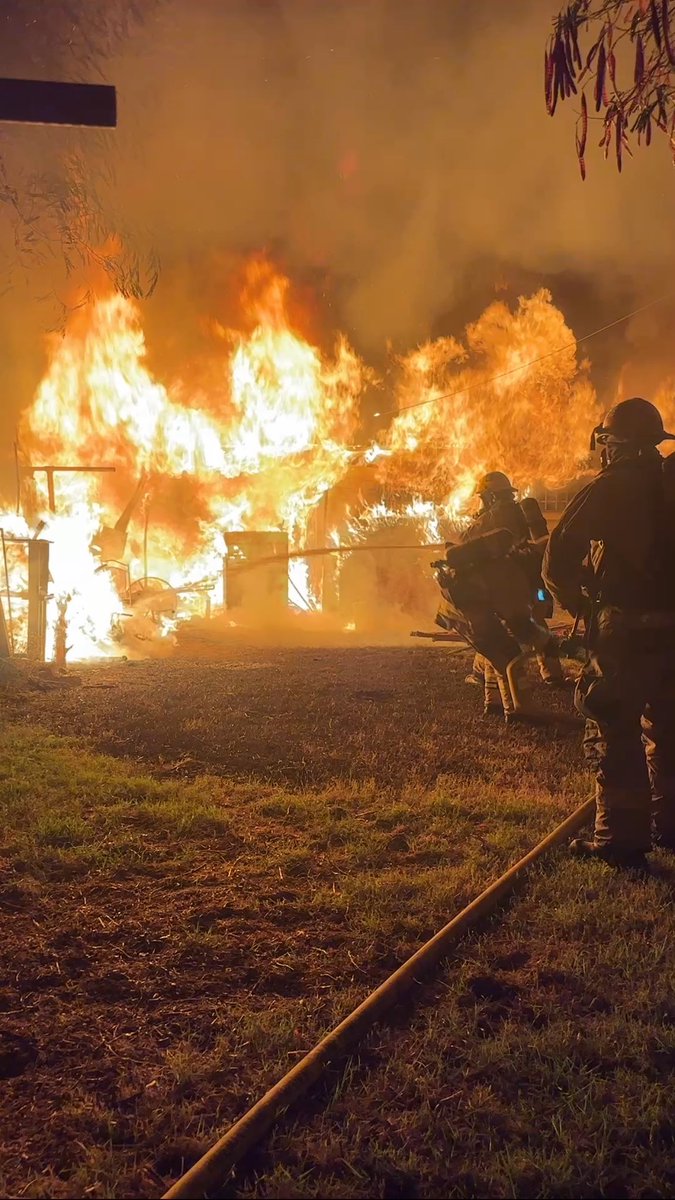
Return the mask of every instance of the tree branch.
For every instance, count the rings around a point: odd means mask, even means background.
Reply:
[[[603,119],[603,132],[599,143],[607,156],[613,147],[618,169],[622,168],[624,152],[631,153],[631,140],[650,146],[654,131],[665,133],[675,162],[675,0],[575,0],[564,7],[555,19],[545,55],[545,95],[548,112],[553,116],[559,103],[582,90],[581,114],[577,123],[576,146],[581,172],[584,179],[588,120],[585,86],[592,84],[594,109]],[[625,72],[630,64],[632,59],[632,83],[621,84],[620,69]]]

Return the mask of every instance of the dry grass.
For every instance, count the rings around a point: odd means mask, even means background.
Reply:
[[[424,650],[241,652],[237,663],[179,662],[85,669],[69,688],[8,694],[3,707],[9,721],[0,735],[0,800],[3,810],[1,906],[5,931],[0,988],[2,1150],[1,1192],[49,1197],[154,1195],[404,957],[581,799],[587,789],[574,734],[552,730],[505,730],[479,717],[479,695],[462,684],[466,662]],[[638,949],[638,937],[655,929],[660,947],[670,932],[667,877],[637,888],[599,870],[561,867],[541,876],[499,931],[471,944],[440,986],[426,989],[420,1010],[400,1013],[393,1033],[379,1032],[348,1070],[310,1103],[298,1128],[287,1125],[226,1191],[239,1195],[472,1195],[485,1185],[493,1195],[556,1194],[555,1185],[606,1188],[606,1162],[628,1144],[627,1124],[613,1143],[609,1117],[586,1170],[561,1169],[582,1126],[588,1073],[575,1035],[637,1046],[623,1061],[619,1102],[647,1106],[659,1148],[666,1135],[646,1066],[646,1039],[664,1035],[666,1017],[652,1007],[635,1033],[648,985],[661,1005],[668,986],[662,958]],[[668,1169],[659,1149],[649,1177],[654,1195]],[[618,945],[624,946],[618,977],[604,978]],[[592,1006],[596,995],[609,997],[611,1012]]]
[[[451,964],[438,984],[424,991],[424,1004],[396,1028],[378,1030],[319,1108],[283,1125],[225,1193],[236,1197],[668,1197],[675,1190],[673,1095],[675,1060],[675,967],[673,960],[675,862],[656,855],[653,879],[641,883],[601,867],[572,863],[560,852],[548,867],[535,874],[526,894],[489,931],[465,944],[459,963]]]

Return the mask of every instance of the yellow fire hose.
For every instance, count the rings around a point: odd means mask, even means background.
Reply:
[[[466,933],[493,912],[516,885],[535,861],[578,831],[592,816],[595,800],[589,799],[485,890],[409,958],[309,1052],[221,1137],[164,1195],[162,1200],[198,1200],[222,1185],[237,1162],[260,1141],[285,1111],[319,1080],[327,1067],[344,1056],[348,1049],[364,1036],[380,1018],[409,992],[420,977],[444,959]]]

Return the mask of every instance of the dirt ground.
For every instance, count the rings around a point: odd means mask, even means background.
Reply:
[[[65,686],[50,683],[6,698],[6,713],[14,719],[37,721],[57,733],[87,737],[102,752],[133,757],[159,775],[166,770],[185,778],[201,772],[280,783],[293,788],[326,786],[337,780],[374,781],[378,788],[396,791],[414,781],[427,786],[441,773],[457,772],[460,777],[495,781],[495,746],[510,747],[498,766],[498,778],[508,783],[518,780],[522,756],[535,748],[575,744],[575,733],[561,728],[507,731],[498,718],[483,718],[481,689],[463,685],[473,656],[467,651],[428,642],[404,647],[332,647],[212,646],[202,643],[161,662],[115,660],[72,668]],[[570,694],[547,693],[539,686],[535,698],[551,712],[571,712]]]
[[[507,729],[482,715],[480,690],[463,684],[471,657],[424,645],[407,648],[239,648],[154,662],[119,662],[73,667],[64,678],[37,673],[27,686],[5,688],[0,703],[0,780],[5,815],[0,854],[0,902],[4,933],[0,964],[0,1075],[3,1079],[1,1192],[32,1197],[156,1195],[324,1031],[483,886],[581,799],[579,733],[568,728]]]

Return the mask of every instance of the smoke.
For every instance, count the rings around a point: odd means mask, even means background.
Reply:
[[[477,316],[501,286],[510,291],[525,281],[551,287],[578,334],[669,288],[674,248],[672,170],[665,141],[629,160],[621,177],[597,155],[589,154],[589,179],[582,185],[574,152],[572,105],[550,120],[543,104],[543,51],[552,13],[561,6],[553,0],[471,0],[367,0],[333,4],[299,0],[159,0],[122,43],[114,39],[102,72],[119,90],[119,131],[104,140],[91,132],[16,130],[2,134],[4,148],[24,171],[63,172],[63,157],[77,146],[89,161],[106,225],[124,230],[140,252],[157,251],[164,269],[147,313],[151,353],[178,359],[197,344],[200,319],[227,302],[224,265],[237,253],[264,245],[276,247],[294,275],[318,283],[326,326],[343,328],[360,351],[376,363],[389,341],[398,351]],[[11,285],[0,300],[6,358],[0,365],[7,432],[32,393],[42,367],[40,334],[53,319],[53,297],[64,298],[68,288],[59,251],[17,265],[7,210],[0,211],[0,242]],[[22,41],[0,65],[6,73],[69,73],[63,44],[50,56],[42,38],[38,63]],[[638,364],[645,345],[645,381],[653,368],[652,324],[646,319],[632,330],[630,349]],[[87,72],[81,58],[69,74],[80,79]],[[609,344],[621,351],[623,333]]]
[[[150,36],[141,71],[128,78],[121,60],[122,118],[133,113],[133,130],[121,136],[118,188],[138,221],[153,232],[164,260],[280,241],[292,266],[325,268],[333,278],[335,313],[362,349],[377,353],[388,338],[402,349],[427,336],[440,308],[455,299],[478,257],[545,274],[569,271],[591,278],[608,305],[620,276],[628,276],[640,293],[668,276],[675,243],[669,157],[665,142],[640,155],[621,178],[599,155],[591,162],[589,182],[581,184],[574,152],[572,107],[552,121],[543,109],[542,51],[554,5],[531,0],[503,5],[487,0],[467,4],[438,0],[402,5],[396,0],[326,5],[297,0],[252,5],[245,0],[191,4],[181,0],[164,9]]]

